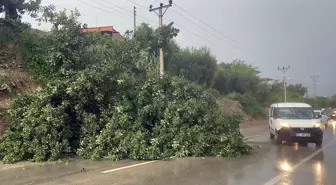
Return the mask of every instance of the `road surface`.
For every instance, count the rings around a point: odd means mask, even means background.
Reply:
[[[246,184],[253,185],[257,184],[274,185],[302,185],[319,184],[331,185],[336,184],[336,128],[329,127],[325,130],[323,147],[316,149],[314,144],[308,144],[308,146],[301,146],[295,143],[278,146],[269,140],[268,135],[264,134],[256,137],[250,137],[248,142],[259,147],[254,155],[241,157],[233,159],[209,157],[205,158],[175,158],[165,161],[129,161],[111,162],[101,161],[97,162],[85,161],[78,161],[42,164],[16,165],[12,166],[4,165],[0,165],[0,184],[17,185],[29,184],[50,185],[103,185],[107,184],[116,185],[222,185],[229,184],[235,185]]]

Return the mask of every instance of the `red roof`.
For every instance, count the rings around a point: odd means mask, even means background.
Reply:
[[[259,79],[263,81],[273,81],[274,79],[269,78],[265,77],[267,78],[260,77]]]
[[[94,32],[98,31],[103,32],[111,32],[112,36],[116,38],[118,38],[122,40],[124,40],[124,37],[117,31],[112,27],[114,26],[107,26],[103,27],[92,27],[85,29],[83,29],[83,32]]]

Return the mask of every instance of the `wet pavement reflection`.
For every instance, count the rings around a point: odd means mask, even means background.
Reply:
[[[307,156],[311,153],[315,152],[315,151],[320,148],[317,148],[313,145],[308,144],[308,145],[296,143],[286,144],[288,145],[277,146],[276,149],[276,154],[275,152],[277,164],[276,166],[280,171],[289,172],[293,171],[293,169],[294,165]],[[317,156],[319,162],[323,162],[324,156],[324,154],[323,149]]]
[[[297,168],[293,170],[287,170],[289,169],[293,169],[293,166],[289,161],[288,166],[282,162],[281,170],[286,173],[285,178],[281,179],[277,184],[282,185],[308,184],[317,185],[331,185],[336,184],[335,168],[336,164],[336,156],[334,155],[336,152],[336,144],[333,144],[327,147],[321,149],[324,149],[316,155],[311,159],[307,161]],[[335,141],[336,130],[335,125],[330,125],[329,129],[326,129],[324,134],[325,137],[324,142],[326,143]],[[292,154],[286,155],[286,154],[282,157],[288,158],[289,155],[290,160],[295,160],[295,155],[290,155]],[[299,152],[300,153],[308,149],[313,149],[314,145],[308,145],[305,149]],[[279,152],[278,155],[284,154],[283,152]],[[278,147],[278,150],[281,150],[282,147]],[[299,146],[297,143],[294,147]],[[318,150],[319,148],[314,149]]]
[[[133,161],[121,162],[84,162],[80,161],[64,164],[30,167],[24,170],[20,168],[5,170],[0,170],[0,180],[1,184],[42,184],[55,185],[62,184],[66,185],[79,184],[90,184],[97,185],[99,184],[142,185],[222,185],[226,184],[239,185],[269,184],[290,185],[332,185],[336,184],[336,125],[330,125],[324,132],[324,140],[323,147],[315,147],[315,144],[285,143],[279,146],[269,139],[266,135],[249,140],[248,142],[259,147],[254,155],[241,157],[232,159],[211,157],[203,158],[178,158],[167,161],[162,161],[103,174],[102,171],[118,168],[135,164],[140,162]],[[82,171],[83,167],[87,170]]]

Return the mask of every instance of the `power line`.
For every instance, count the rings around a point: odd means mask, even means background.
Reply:
[[[206,38],[199,35],[186,28],[179,25],[175,23],[174,23],[176,26],[181,28],[202,39],[220,48],[221,46],[207,39]],[[92,7],[100,10],[111,14],[115,15],[119,16],[118,15],[110,11],[108,11],[97,6],[95,6],[91,4],[85,2],[81,0],[76,0],[82,3]],[[137,5],[141,5],[139,4],[134,2],[130,0],[126,0]],[[140,7],[147,9],[145,6],[142,5]],[[164,18],[166,20],[171,21],[169,22],[174,22],[174,21]],[[97,3],[104,6],[106,6],[100,3]],[[132,17],[133,17],[133,15],[129,15]],[[138,17],[140,17],[139,14]],[[95,0],[94,2],[96,2]],[[124,12],[123,14],[125,14]],[[126,15],[128,15],[127,13]],[[150,22],[152,22],[151,20]]]
[[[128,13],[132,10],[130,10],[126,9],[117,5],[112,4],[112,3],[105,0],[100,0],[106,3],[107,4],[111,5],[120,9]],[[146,20],[146,18],[139,15],[137,15],[137,16],[142,18]],[[135,15],[129,14],[131,15],[127,14],[132,17]],[[148,19],[147,20],[148,22]]]
[[[218,47],[222,47],[221,46],[211,41],[210,41],[204,37],[201,36],[184,27],[179,25],[175,23],[174,23],[175,25],[196,36]],[[99,10],[103,11],[110,14],[117,15],[117,16],[119,15],[115,13],[101,8],[97,6],[93,5],[81,0],[76,0],[82,3],[92,7]],[[130,0],[125,0],[137,5],[138,5],[143,8],[147,9],[146,7],[140,4]],[[118,10],[117,11],[125,15],[133,17],[133,15],[125,14],[125,13]],[[99,4],[103,6],[107,6],[105,5],[93,0],[93,2],[97,2],[95,3]],[[171,21],[169,22],[174,22],[174,21],[164,18],[166,20]],[[122,9],[124,9],[120,7],[115,5],[115,6],[120,8]],[[148,22],[149,21],[153,23],[152,21],[147,19]],[[144,19],[146,19],[147,18],[142,17]],[[141,16],[138,15],[138,17],[141,17]],[[116,9],[114,8],[113,8],[111,9]]]
[[[101,8],[90,4],[82,1],[81,0],[77,0],[77,1],[82,2],[82,3],[92,7],[100,10],[110,14],[117,15],[118,17],[118,15],[109,11],[102,9]],[[50,3],[52,2],[44,1],[45,2],[50,4],[56,7],[63,8],[63,9],[67,9],[68,8],[57,5]],[[80,13],[82,15],[89,16],[88,14],[84,14]],[[112,33],[120,33],[116,31],[115,31]]]
[[[184,15],[173,9],[172,10],[172,11],[179,15],[190,22],[191,22],[197,26],[201,28],[207,32],[209,32],[209,31],[194,21],[191,20],[184,16]],[[175,3],[174,2],[174,6],[175,6],[179,8],[183,11],[185,12],[189,15],[198,20],[202,23],[206,25],[216,31],[215,29],[198,18],[194,16],[190,13],[181,7],[179,6]],[[224,37],[228,39],[236,45],[231,45],[240,50],[242,50],[243,46],[234,40],[220,32],[220,34],[224,36]],[[212,35],[225,42],[228,43],[227,40],[225,40],[222,38],[214,34],[212,34]],[[159,0],[155,0],[156,2],[160,2]],[[218,30],[217,32],[219,32]]]
[[[194,35],[214,45],[217,47],[222,47],[217,44],[211,41],[210,41],[207,39],[193,32],[188,29],[177,24],[175,22],[164,17],[164,19],[170,22],[174,22],[174,26],[175,25],[181,29],[185,30],[185,31],[189,32]],[[127,1],[136,5],[137,5],[142,8],[148,10],[148,7],[145,6],[135,2],[131,0],[125,0]]]
[[[94,0],[90,0],[104,7],[106,6],[106,7],[114,10],[122,14],[124,14],[128,16],[132,17],[134,16],[127,13],[121,11],[112,7],[101,3]],[[119,6],[114,5],[112,5],[117,7]],[[105,2],[107,1],[103,0],[101,0]],[[113,4],[107,3],[110,5],[111,5]]]
[[[241,51],[245,51],[243,50],[244,46],[243,45],[238,43],[238,42],[222,33],[211,26],[198,18],[194,16],[190,13],[181,7],[174,3],[174,6],[178,7],[180,9],[185,12],[192,17],[196,19],[210,28],[214,31],[220,34],[225,38],[226,38],[232,42],[234,42],[230,45]],[[193,23],[201,28],[211,35],[216,37],[227,43],[230,43],[226,40],[225,40],[217,35],[207,30],[206,29],[195,22],[187,18],[176,10],[172,9],[173,11],[182,17]],[[185,28],[186,27],[178,26],[185,30],[202,39],[218,47],[222,47],[217,44],[208,40],[208,39],[201,36]],[[155,0],[156,2],[160,2],[159,0]],[[176,24],[175,24],[175,25],[179,26]],[[126,0],[129,1],[131,0]]]
[[[202,29],[207,32],[210,32],[202,26],[195,22],[189,19],[177,11],[173,9],[171,10],[185,19],[191,22]],[[213,34],[212,35],[225,42],[228,44],[227,40],[225,40],[217,35]],[[236,45],[234,45],[230,44],[231,45],[240,50],[242,50],[242,48]]]
[[[117,5],[115,5],[105,0],[100,0],[106,3],[107,4],[111,5],[120,9],[128,13],[129,13],[130,10],[128,10],[124,8]]]
[[[48,1],[42,1],[49,4],[50,5],[52,5],[59,8],[63,9],[67,9],[69,8],[63,7],[59,5],[54,4]],[[88,14],[80,13],[80,15],[89,16]]]
[[[174,4],[174,5],[186,13],[192,17],[196,19],[213,30],[219,34],[220,34],[224,37],[228,39],[238,45],[242,47],[244,47],[244,46],[240,44],[236,41],[228,36],[224,34],[210,25],[203,21],[197,17],[193,15],[186,10],[181,7],[175,3]]]
[[[117,15],[118,17],[118,15],[112,12],[101,8],[97,6],[95,6],[91,4],[85,2],[81,0],[75,0],[81,2],[82,3],[92,7],[100,10],[110,14]]]
[[[116,7],[128,13],[120,12],[122,11],[118,10],[117,11],[133,18],[134,16],[131,12],[130,14],[131,10],[126,9],[117,5],[113,4],[112,3],[105,0],[101,0],[104,2],[109,5]],[[136,16],[140,18],[142,18],[140,19],[144,22],[149,22],[153,23],[154,22],[142,16],[138,15]],[[96,2],[98,1],[92,0],[93,1],[103,6],[107,6],[106,5]],[[111,8],[115,10],[117,9],[110,7]]]
[[[168,9],[168,8],[172,6],[172,0],[170,0],[169,3],[170,4],[165,5],[162,3],[160,3],[160,6],[155,8],[154,9],[152,5],[150,5],[149,10],[150,12],[154,12],[158,15],[159,19],[159,27],[161,28],[163,25],[163,21],[162,19],[165,13]],[[163,50],[161,46],[160,49],[160,76],[161,78],[164,74],[164,63]],[[155,11],[159,10],[158,11],[158,12]],[[162,10],[165,9],[164,11]]]
[[[82,3],[97,9],[105,12],[111,14],[118,16],[121,16],[115,13],[101,8],[88,3],[81,0],[75,0],[80,2]],[[123,14],[124,15],[126,15],[132,18],[133,20],[133,15],[122,12],[120,10],[116,10],[115,8],[105,5],[94,0],[91,0],[94,2],[103,6],[107,6],[107,7],[115,10]],[[148,21],[144,20],[142,21],[146,22]],[[137,16],[140,17],[142,16]],[[152,22],[151,20],[150,22]]]
[[[173,21],[164,17],[164,19],[170,22],[174,22],[174,26],[175,24],[176,26],[181,28],[200,38],[218,47],[222,47],[221,46],[207,39],[206,38],[199,35],[194,32],[193,32],[190,30],[184,27],[182,27],[182,26],[177,24]]]
[[[131,0],[125,0],[131,3],[139,6],[147,10],[148,7],[145,7],[145,6],[135,2]]]

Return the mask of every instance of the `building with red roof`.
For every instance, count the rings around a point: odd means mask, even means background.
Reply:
[[[274,81],[274,79],[269,78],[265,77],[267,78],[263,77],[258,78],[262,81]]]
[[[83,28],[83,32],[95,32],[99,31],[103,34],[108,34],[115,38],[120,38],[118,39],[124,40],[124,37],[117,31],[112,27],[114,26],[105,26],[103,27],[91,27],[84,29]]]

